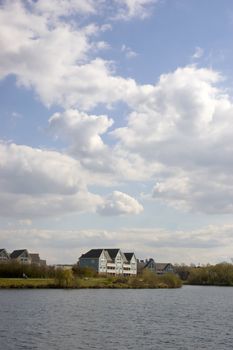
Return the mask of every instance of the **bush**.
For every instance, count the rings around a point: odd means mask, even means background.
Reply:
[[[145,269],[142,274],[141,278],[143,281],[148,287],[149,288],[153,288],[157,287],[159,282],[159,278],[156,274],[156,273],[147,269]]]
[[[77,265],[74,265],[72,269],[73,272],[75,276],[83,278],[81,277],[97,277],[98,275],[98,274],[93,268],[89,267],[81,267]]]
[[[224,263],[220,263],[222,264],[213,265],[209,265],[202,267],[198,268],[194,268],[192,269],[188,278],[188,282],[189,284],[200,285],[216,285],[233,286],[233,266],[232,264]]]
[[[61,268],[57,268],[55,272],[55,284],[59,287],[67,288],[75,286],[74,285],[74,278],[73,273],[71,269],[67,269],[65,270]]]
[[[178,288],[182,286],[182,282],[180,278],[174,274],[170,273],[163,274],[165,275],[160,276],[161,283],[167,285],[167,287],[172,288]]]
[[[184,265],[185,264],[181,265],[175,265],[174,268],[174,272],[182,279],[180,280],[186,281],[188,278],[192,269],[192,267],[190,266]]]

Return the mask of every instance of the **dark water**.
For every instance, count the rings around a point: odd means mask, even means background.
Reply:
[[[181,289],[173,290],[33,290],[0,290],[0,350],[37,349],[72,350],[70,349],[90,350],[94,349],[105,350],[144,349],[148,350],[173,349],[214,349],[218,350],[233,349],[233,288],[217,287],[196,287],[186,286]]]

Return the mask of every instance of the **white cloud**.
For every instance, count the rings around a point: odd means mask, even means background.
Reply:
[[[124,54],[125,54],[126,58],[130,59],[136,57],[137,55],[137,53],[131,49],[132,48],[125,46],[127,45],[122,45],[121,50]]]
[[[115,74],[111,63],[98,57],[93,58],[93,54],[108,47],[107,43],[97,38],[109,26],[99,27],[92,23],[84,26],[79,23],[78,19],[71,21],[59,15],[63,13],[68,15],[73,11],[88,11],[94,11],[94,1],[83,2],[75,0],[65,1],[54,0],[50,2],[42,1],[30,2],[31,6],[26,8],[21,1],[4,1],[0,11],[0,40],[1,44],[0,61],[0,78],[2,79],[10,75],[15,75],[19,86],[33,89],[45,105],[59,105],[67,108],[76,107],[87,110],[92,108],[101,103],[109,105],[119,100],[125,100],[136,88],[136,84],[133,79],[125,79]],[[137,8],[146,4],[126,5]],[[50,13],[55,13],[55,17],[48,17]],[[17,16],[12,16],[11,13],[17,13]],[[105,5],[100,1],[95,6],[99,4]]]
[[[0,230],[0,238],[2,246],[6,248],[10,251],[19,247],[25,247],[31,252],[39,252],[41,256],[50,263],[75,263],[81,255],[91,248],[110,247],[119,247],[124,251],[134,251],[139,259],[152,257],[158,262],[185,263],[189,264],[193,263],[197,264],[216,263],[223,261],[228,261],[232,258],[233,240],[233,225],[209,226],[194,230],[174,231],[156,228],[152,229],[144,228],[137,228],[113,230],[45,230],[33,228],[15,229]]]
[[[115,0],[115,1],[118,5],[122,5],[123,6],[119,6],[118,12],[116,16],[117,19],[129,20],[133,18],[139,18],[143,19],[149,16],[150,15],[151,5],[155,4],[159,0]]]
[[[32,220],[28,219],[22,219],[18,221],[19,225],[22,226],[31,226],[32,224]]]
[[[67,112],[55,114],[50,120],[50,131],[67,143],[66,151],[68,155],[24,148],[17,148],[17,156],[11,160],[4,158],[0,186],[10,193],[32,193],[36,196],[49,193],[62,196],[88,192],[87,186],[94,184],[110,184],[128,180],[155,180],[153,196],[175,207],[209,213],[232,213],[233,185],[231,158],[233,148],[232,121],[233,104],[226,92],[218,86],[221,78],[218,73],[210,69],[198,69],[194,66],[179,68],[174,72],[162,75],[156,85],[139,85],[133,80],[116,75],[111,64],[100,58],[93,58],[91,54],[98,46],[103,47],[103,42],[97,38],[104,28],[92,24],[83,26],[77,22],[65,20],[73,13],[93,13],[97,5],[92,1],[82,2],[77,0],[59,1],[61,7],[57,9],[58,0],[48,2],[32,2],[26,7],[22,1],[4,1],[0,9],[0,75],[2,79],[11,74],[17,76],[17,83],[29,88],[33,88],[40,97],[44,104],[57,104],[68,108]],[[116,101],[127,102],[130,112],[127,125],[111,132],[112,120],[109,116],[89,114],[80,111],[89,110],[102,104],[109,108]],[[124,9],[129,18],[145,12],[153,2],[148,0],[123,0],[114,5],[119,9]],[[104,141],[105,136],[115,136],[114,144],[107,145]],[[57,10],[54,17],[50,15],[55,6]],[[73,106],[78,106],[79,111],[71,110]],[[50,162],[42,161],[48,155]],[[57,170],[63,161],[65,166]],[[36,186],[38,178],[41,187]],[[14,172],[19,175],[14,178]],[[27,183],[23,182],[25,176]]]
[[[13,144],[0,144],[0,216],[23,217],[34,217],[58,215],[62,215],[69,212],[96,211],[97,206],[103,204],[103,199],[99,196],[88,192],[87,187],[88,176],[84,169],[83,170],[78,161],[70,157],[54,151],[35,149],[25,146],[20,146]]]
[[[111,195],[106,198],[103,206],[99,208],[99,212],[103,215],[115,215],[134,214],[138,214],[142,212],[143,211],[143,207],[137,200],[130,196],[124,193],[118,191],[114,191]]]
[[[57,152],[31,148],[26,146],[21,146],[13,144],[6,144],[2,143],[0,146],[0,152],[1,156],[0,161],[0,190],[12,193],[37,194],[49,193],[70,194],[74,194],[80,189],[85,189],[85,183],[84,179],[85,173],[78,162],[70,157]]]
[[[106,115],[92,115],[72,109],[59,113],[55,113],[49,120],[49,132],[56,138],[63,140],[66,146],[65,151],[80,162],[83,168],[90,173],[89,180],[89,184],[100,184],[105,186],[113,185],[126,180],[136,180],[149,179],[151,175],[158,168],[158,164],[148,164],[143,158],[136,154],[128,152],[126,150],[119,148],[117,144],[110,145],[104,142],[104,138],[109,137],[109,128],[113,126],[113,120]]]
[[[6,144],[2,143],[0,146],[0,216],[13,217],[17,217],[23,220],[33,217],[52,216],[60,216],[67,213],[76,212],[98,212],[105,215],[137,214],[142,211],[142,206],[133,198],[121,192],[114,192],[106,198],[98,194],[94,194],[88,191],[88,186],[99,182],[98,177],[87,171],[80,165],[79,161],[67,155],[54,151],[35,149],[25,146],[20,146],[13,144]]]
[[[108,129],[112,126],[113,120],[109,118],[105,115],[89,115],[83,112],[79,112],[78,110],[68,110],[63,113],[55,113],[49,120],[49,128],[52,133],[57,137],[62,138],[69,142],[70,146],[70,151],[72,154],[79,155],[77,154],[86,155],[94,154],[104,151],[106,147],[101,137],[102,134],[106,133]]]
[[[80,15],[90,14],[95,13],[96,9],[96,2],[92,0],[85,0],[87,1],[79,0],[40,0],[35,2],[31,0],[30,4],[34,10],[35,11],[41,14],[54,17],[55,16],[68,16],[77,14]]]
[[[193,59],[198,59],[202,57],[204,53],[204,49],[200,47],[196,47],[195,50],[194,54],[192,56]]]
[[[139,155],[150,164],[156,162],[161,165],[160,172],[155,173],[156,185],[153,192],[154,197],[176,207],[191,210],[209,213],[233,213],[233,170],[231,164],[231,156],[233,148],[233,134],[232,123],[233,105],[227,93],[217,85],[221,80],[221,76],[215,71],[208,69],[198,69],[194,67],[186,67],[178,69],[172,73],[161,76],[159,82],[154,86],[141,86],[139,95],[134,95],[129,102],[134,110],[129,116],[128,125],[111,132],[120,142],[122,148]]]

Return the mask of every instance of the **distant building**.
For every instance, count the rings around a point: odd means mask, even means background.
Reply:
[[[1,262],[5,262],[16,261],[22,263],[33,264],[39,266],[46,266],[46,260],[44,260],[40,259],[40,257],[38,253],[29,253],[27,249],[14,250],[10,255],[6,250],[7,249],[0,249],[0,264]]]
[[[7,252],[6,249],[2,248],[1,250],[0,248],[0,263],[4,262],[8,262],[10,260],[10,256]]]
[[[98,273],[116,275],[121,275],[128,276],[137,274],[137,261],[134,253],[124,253],[119,249],[91,249],[86,253],[82,255],[79,259],[79,265],[81,268],[86,267],[92,268]]]
[[[26,250],[28,249],[23,249],[19,250],[14,250],[10,255],[11,260],[14,260],[18,262],[27,264],[31,264],[31,262],[32,260],[30,255],[28,251]]]
[[[148,259],[150,260],[141,260],[137,262],[138,270],[140,272],[141,272],[145,269],[147,269],[157,274],[174,273],[174,268],[172,264],[170,263],[159,263],[155,262],[153,258]]]
[[[40,259],[40,257],[38,253],[29,253],[29,254],[31,258],[31,264],[33,264],[39,266],[46,266],[46,260],[44,260]]]
[[[71,270],[72,270],[72,269],[74,265],[70,264],[57,264],[53,266],[56,268],[54,269],[56,269]]]
[[[156,263],[156,273],[159,274],[170,273],[174,273],[174,268],[172,264],[170,263]]]

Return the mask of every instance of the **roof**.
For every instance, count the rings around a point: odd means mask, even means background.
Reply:
[[[151,258],[145,263],[144,268],[147,268],[151,263],[155,264],[155,262],[153,258]],[[156,265],[157,267],[157,264]]]
[[[131,261],[132,257],[133,257],[134,253],[124,253],[125,257],[126,257],[127,261]]]
[[[14,259],[18,258],[22,254],[26,251],[28,251],[26,249],[23,249],[19,250],[14,250],[10,255],[11,258]]]
[[[97,258],[95,259],[99,258],[103,250],[104,249],[92,249],[90,250],[86,253],[81,255],[80,259],[81,258],[94,258],[92,259]]]
[[[120,250],[121,249],[105,249],[109,254],[109,255],[113,261],[116,257],[116,256]]]
[[[156,270],[163,270],[169,265],[171,264],[169,263],[156,263]]]

